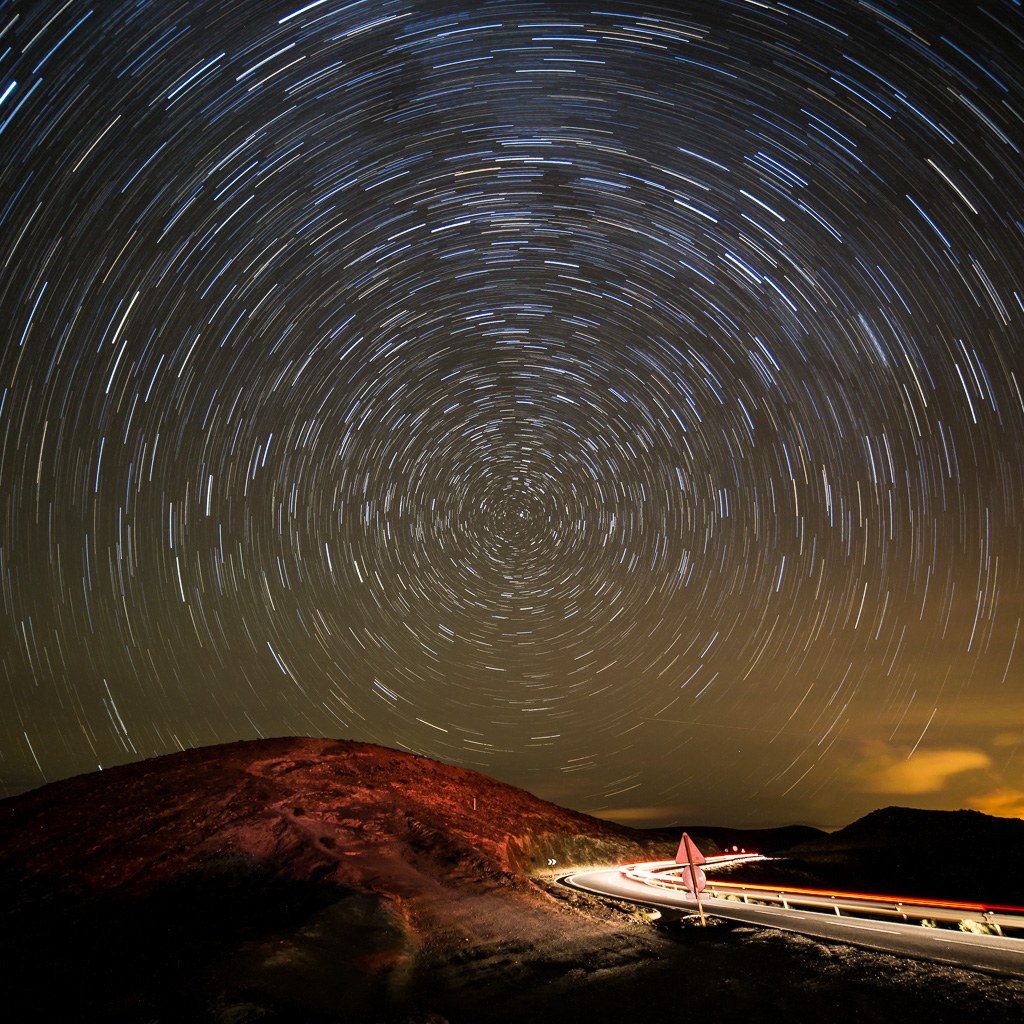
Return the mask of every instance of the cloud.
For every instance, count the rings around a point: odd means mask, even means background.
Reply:
[[[993,790],[971,797],[967,804],[968,808],[1001,817],[1024,818],[1024,791],[1005,785]]]
[[[945,788],[950,777],[964,772],[991,768],[991,758],[983,752],[972,748],[918,749],[909,757],[887,752],[866,759],[854,770],[863,792],[899,795],[941,792]]]
[[[997,748],[1008,747],[1014,747],[1024,743],[1024,733],[1007,732],[1003,732],[996,735],[992,741],[992,745]]]
[[[651,821],[662,822],[678,818],[681,811],[686,810],[678,805],[663,805],[657,806],[615,808],[588,812],[596,817],[622,824]]]

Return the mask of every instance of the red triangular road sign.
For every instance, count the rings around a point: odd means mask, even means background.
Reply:
[[[676,863],[686,865],[678,874],[682,879],[686,888],[695,894],[702,892],[706,885],[706,876],[698,865],[705,863],[706,859],[698,849],[688,835],[684,831],[676,857]]]
[[[700,864],[705,863],[706,859],[696,846],[691,838],[684,832],[681,838],[675,861],[678,864]]]

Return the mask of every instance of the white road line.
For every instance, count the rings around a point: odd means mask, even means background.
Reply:
[[[857,929],[861,929],[897,935],[906,933],[899,929],[884,928],[859,922],[854,923],[848,920],[843,923],[847,927],[851,927]]]
[[[939,940],[950,942],[954,942],[971,945],[977,947],[979,943],[976,938],[971,938],[963,937],[959,935],[951,934],[949,930],[943,929],[922,928],[921,933]],[[993,944],[993,948],[1008,948],[1013,951],[1013,947],[1005,947]]]

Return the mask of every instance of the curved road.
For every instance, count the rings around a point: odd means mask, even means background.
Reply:
[[[869,920],[802,910],[744,904],[703,895],[700,902],[708,914],[761,926],[791,931],[824,939],[956,966],[1024,978],[1024,939],[990,935],[978,935],[899,922]],[[565,875],[558,880],[572,888],[659,909],[696,913],[696,901],[690,894],[655,887],[624,877],[617,868]]]

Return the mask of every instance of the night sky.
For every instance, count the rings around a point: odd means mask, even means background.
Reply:
[[[335,0],[0,3],[0,789],[6,796],[81,772],[206,744],[289,734],[374,741],[476,769],[565,805],[635,824],[841,824],[887,803],[1024,816],[1024,19],[1021,3],[700,0],[685,4]]]

